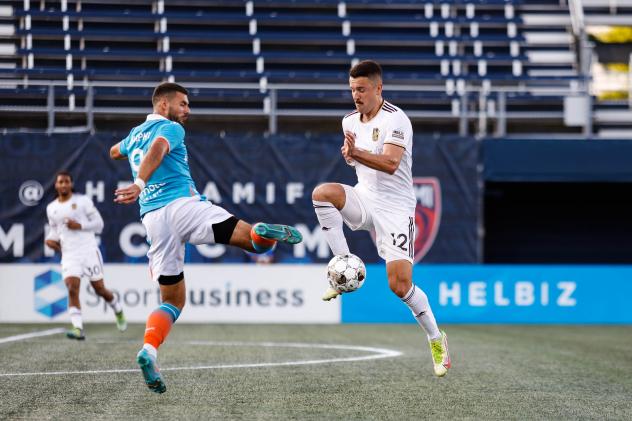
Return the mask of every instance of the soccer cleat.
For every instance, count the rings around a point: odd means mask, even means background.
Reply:
[[[115,313],[116,319],[116,325],[119,331],[124,332],[127,328],[127,323],[123,311],[119,311],[121,312]]]
[[[70,339],[82,340],[86,339],[82,329],[74,327],[72,328],[66,332],[66,337]]]
[[[329,301],[336,298],[337,296],[341,294],[341,293],[329,286],[322,297],[322,300],[325,301]]]
[[[443,377],[451,366],[451,362],[448,350],[447,336],[445,332],[441,331],[441,337],[434,340],[429,341],[430,348],[433,360],[434,370],[435,375],[439,377]]]
[[[142,372],[146,384],[150,390],[156,393],[163,393],[166,391],[166,387],[162,379],[156,359],[150,355],[147,350],[143,348],[137,353],[137,362]]]
[[[278,224],[258,223],[254,225],[253,229],[256,234],[264,238],[290,244],[296,244],[302,242],[302,235],[297,229],[291,226]]]

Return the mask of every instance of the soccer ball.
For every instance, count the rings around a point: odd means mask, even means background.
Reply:
[[[335,290],[339,292],[351,292],[360,288],[363,284],[366,277],[366,269],[364,263],[358,256],[351,254],[339,255],[333,257],[328,264],[328,270],[327,275],[330,286]]]

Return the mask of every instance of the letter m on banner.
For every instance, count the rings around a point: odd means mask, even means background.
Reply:
[[[416,229],[414,245],[414,263],[419,262],[428,252],[434,243],[437,234],[439,229],[442,209],[441,204],[441,194],[440,183],[438,179],[434,177],[413,177],[413,186],[417,202],[415,212],[415,221]]]

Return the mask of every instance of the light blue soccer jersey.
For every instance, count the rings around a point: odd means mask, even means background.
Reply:
[[[199,196],[190,174],[187,152],[184,142],[185,130],[179,123],[171,121],[157,114],[150,114],[145,122],[131,130],[128,136],[120,142],[120,152],[128,157],[134,180],[137,176],[141,161],[148,151],[154,139],[161,137],[165,138],[170,146],[169,152],[147,182],[146,187],[141,193],[139,199],[141,216],[149,212],[160,208],[181,197]]]

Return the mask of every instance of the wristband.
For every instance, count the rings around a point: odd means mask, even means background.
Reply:
[[[140,178],[137,177],[134,181],[134,184],[138,186],[142,192],[145,189],[146,185],[145,181],[144,181]]]

